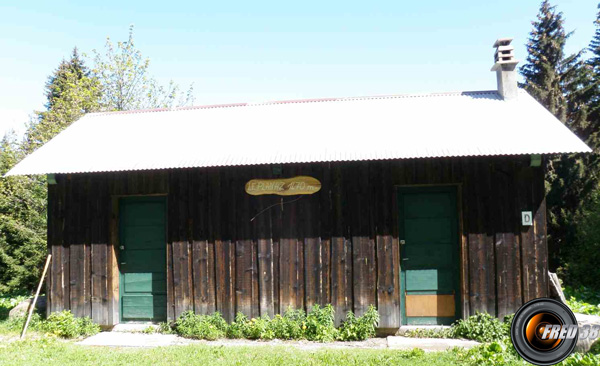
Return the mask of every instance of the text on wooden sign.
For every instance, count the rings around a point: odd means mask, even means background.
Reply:
[[[252,179],[246,183],[245,188],[246,193],[253,195],[261,195],[272,194],[284,196],[307,194],[312,194],[318,192],[321,188],[321,182],[315,178],[307,176],[297,176],[297,177],[277,179]]]

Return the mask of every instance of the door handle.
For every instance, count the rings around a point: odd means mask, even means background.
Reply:
[[[403,261],[409,260],[409,258],[402,258]]]
[[[406,244],[405,240],[400,240],[399,244],[400,242],[400,245],[405,245]]]

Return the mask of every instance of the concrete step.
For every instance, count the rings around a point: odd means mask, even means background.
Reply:
[[[111,330],[113,332],[121,332],[132,333],[141,332],[148,328],[149,327],[153,327],[154,329],[158,329],[158,325],[150,322],[140,322],[138,323],[124,323],[115,325]]]

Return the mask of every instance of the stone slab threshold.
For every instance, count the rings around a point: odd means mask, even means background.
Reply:
[[[145,330],[150,327],[155,328],[153,329],[158,329],[158,325],[154,323],[150,322],[136,322],[134,323],[124,323],[118,324],[113,327],[110,330],[113,332],[141,332]]]
[[[213,341],[191,340],[174,335],[134,333],[122,331],[103,332],[76,343],[83,346],[130,347],[155,347],[178,346],[196,344],[201,344],[213,346],[227,346],[232,347],[249,346],[253,347],[270,346],[290,346],[305,350],[315,350],[324,348],[337,349],[384,349],[388,348],[393,349],[410,350],[419,347],[425,351],[444,351],[455,347],[470,348],[479,344],[478,342],[464,340],[450,339],[410,338],[395,336],[389,336],[385,338],[375,338],[360,342],[339,342],[323,343],[304,341],[292,341],[274,340],[268,341],[234,340],[225,339]]]
[[[394,335],[401,336],[402,336],[409,332],[414,331],[420,330],[431,331],[440,331],[451,328],[450,326],[442,325],[402,325],[398,330],[396,334]]]

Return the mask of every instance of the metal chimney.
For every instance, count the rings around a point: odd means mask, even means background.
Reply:
[[[504,100],[513,100],[517,98],[518,92],[516,66],[518,62],[514,57],[514,48],[511,44],[513,38],[501,38],[496,40],[493,46],[496,50],[494,57],[495,64],[490,71],[496,71],[497,75],[498,92],[502,96]]]

